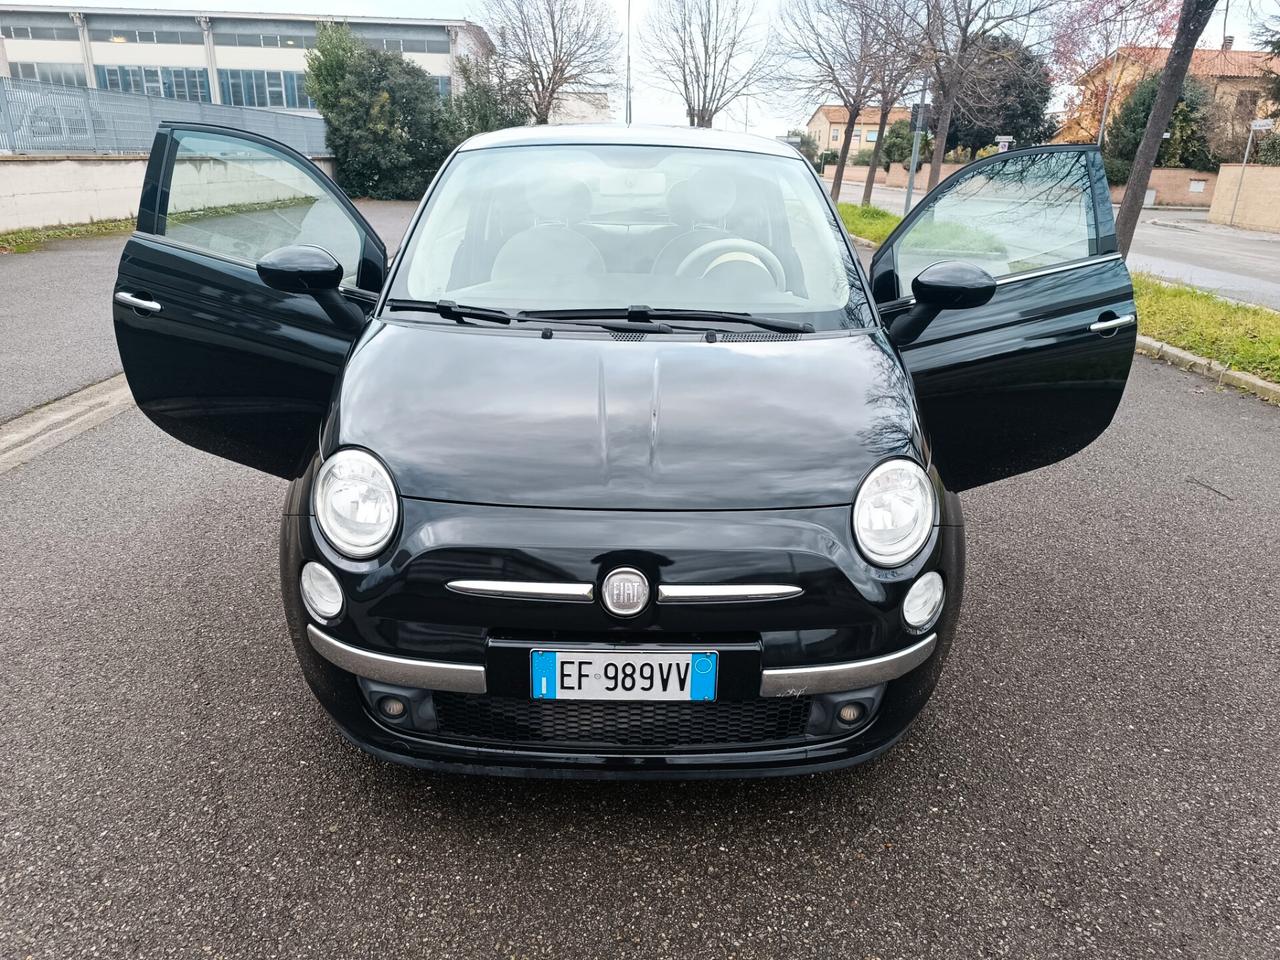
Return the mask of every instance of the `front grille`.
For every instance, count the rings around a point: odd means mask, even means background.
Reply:
[[[550,701],[436,692],[434,698],[439,734],[449,738],[490,743],[574,749],[619,748],[681,750],[736,749],[791,743],[804,740],[811,708],[811,697],[697,703],[645,702]]]

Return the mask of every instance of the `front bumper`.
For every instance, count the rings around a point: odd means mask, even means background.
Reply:
[[[281,534],[282,591],[295,649],[309,684],[347,738],[377,757],[421,767],[505,775],[657,778],[790,774],[845,766],[872,758],[896,742],[929,698],[948,651],[963,592],[963,530],[957,500],[946,497],[939,526],[923,552],[905,567],[886,572],[864,562],[851,542],[847,508],[667,514],[495,508],[405,500],[402,531],[383,557],[356,563],[334,554],[308,515],[285,513]],[[722,678],[715,705],[529,701],[528,653],[537,647],[690,647],[721,652]],[[653,584],[788,583],[803,587],[803,594],[768,602],[653,604],[641,615],[623,622],[598,605],[461,596],[444,586],[459,579],[598,582],[622,563],[642,569]],[[308,618],[299,594],[298,573],[312,559],[337,573],[348,605],[336,623],[319,623]],[[948,597],[939,621],[923,637],[904,630],[900,617],[901,599],[914,579],[931,570],[942,572]],[[389,718],[377,706],[390,693],[411,704],[404,716]],[[841,705],[853,702],[863,711],[859,722],[844,727],[836,718]]]

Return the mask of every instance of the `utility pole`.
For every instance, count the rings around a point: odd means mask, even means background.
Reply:
[[[631,0],[627,0],[626,11],[626,50],[625,103],[625,123],[629,126],[632,121],[632,95],[631,72]]]
[[[914,189],[914,182],[919,159],[921,143],[925,121],[926,98],[928,87],[928,75],[922,77],[922,86],[917,111],[916,121],[913,125],[913,140],[904,207],[904,216],[910,212],[911,208]],[[869,175],[874,176],[874,172],[869,170]]]

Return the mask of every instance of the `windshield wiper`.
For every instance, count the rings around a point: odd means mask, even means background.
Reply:
[[[811,323],[780,318],[760,317],[747,313],[696,309],[632,307],[628,311],[642,311],[650,318],[672,320],[738,322],[781,333],[813,333],[815,328]]]
[[[642,305],[634,305],[624,308],[544,310],[521,312],[519,318],[530,317],[567,320],[580,318],[623,319],[634,324],[658,324],[664,320],[724,322],[738,322],[781,333],[814,333],[814,327],[810,323],[778,318],[759,317],[746,313],[686,308],[653,308]]]
[[[668,324],[649,321],[634,322],[626,319],[615,320],[609,318],[618,315],[616,311],[579,310],[566,310],[564,311],[548,311],[522,312],[515,317],[517,323],[533,323],[544,322],[577,326],[591,326],[612,332],[650,334],[670,334],[675,331]]]
[[[513,316],[507,312],[495,309],[475,306],[461,305],[449,300],[429,301],[406,300],[393,298],[387,300],[385,305],[394,310],[425,312],[436,313],[444,319],[464,324],[471,320],[483,320],[504,324],[512,324]]]

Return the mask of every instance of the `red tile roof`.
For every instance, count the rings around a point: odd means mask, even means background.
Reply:
[[[1193,52],[1188,73],[1193,76],[1204,77],[1263,77],[1273,72],[1280,72],[1280,56],[1275,56],[1263,51],[1211,49],[1196,48]],[[1154,70],[1162,69],[1170,53],[1170,47],[1123,47],[1121,52],[1127,57]]]

